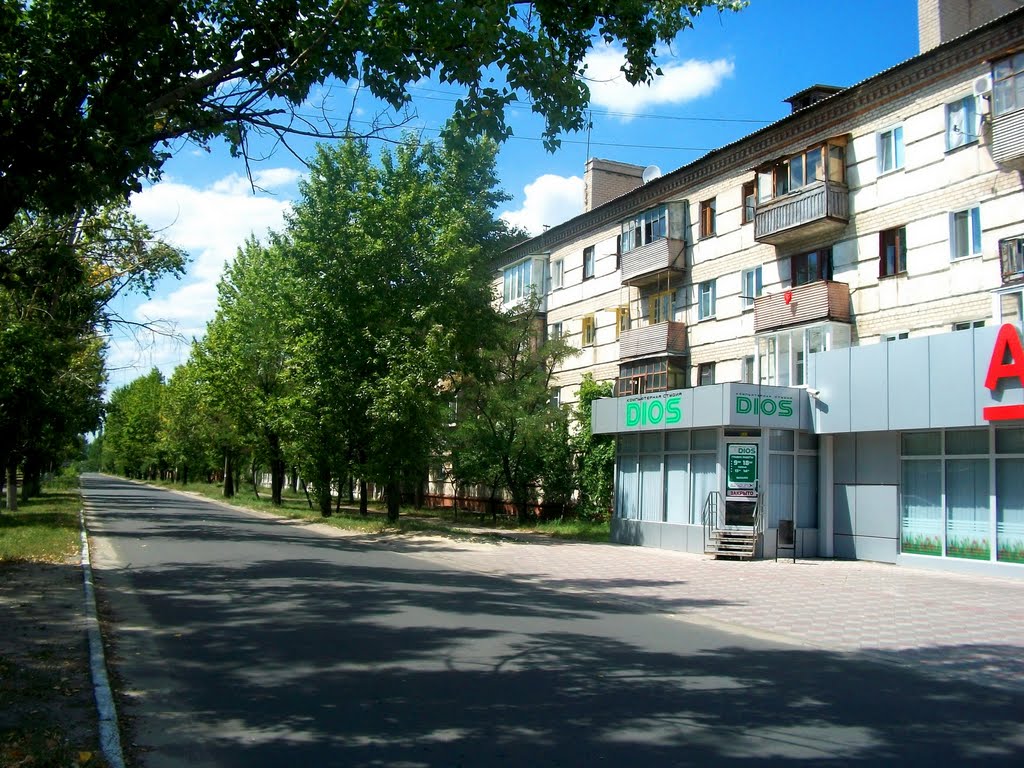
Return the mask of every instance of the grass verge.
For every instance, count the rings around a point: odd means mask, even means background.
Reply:
[[[63,562],[79,550],[79,520],[80,498],[77,488],[72,489],[47,486],[40,497],[21,503],[16,511],[0,510],[0,562]]]

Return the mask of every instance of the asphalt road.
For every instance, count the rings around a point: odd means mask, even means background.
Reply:
[[[405,541],[402,552],[360,536],[327,536],[308,528],[93,474],[83,478],[98,590],[103,610],[132,766],[394,766],[711,766],[792,764],[1020,765],[1024,757],[1024,698],[1016,693],[928,675],[913,668],[724,632],[657,613],[639,601],[599,600],[547,586],[452,569]]]

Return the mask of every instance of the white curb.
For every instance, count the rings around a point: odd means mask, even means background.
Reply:
[[[102,753],[112,768],[124,768],[125,764],[120,740],[118,720],[113,697],[109,684],[102,640],[98,618],[84,515],[84,508],[80,512],[81,534],[81,564],[83,572],[85,607],[91,670],[95,697],[99,718],[99,734]]]

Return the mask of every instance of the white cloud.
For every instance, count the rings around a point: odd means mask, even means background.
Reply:
[[[500,217],[510,224],[523,229],[533,236],[540,234],[546,226],[555,226],[581,213],[583,204],[583,179],[577,176],[564,177],[546,173],[524,187],[523,206],[517,210],[503,212]]]
[[[131,206],[134,213],[165,240],[189,252],[191,259],[183,283],[173,283],[133,309],[125,311],[128,320],[165,325],[188,340],[193,336],[201,337],[216,308],[216,286],[226,263],[233,260],[239,246],[251,235],[265,240],[268,230],[281,230],[291,202],[287,199],[258,192],[254,195],[248,179],[237,174],[231,174],[202,189],[173,179],[166,179],[132,197]],[[144,335],[141,339],[122,338],[112,342],[108,358],[111,368],[127,366],[136,368],[132,379],[157,364],[168,375],[175,364],[188,358],[187,345]],[[302,176],[298,171],[288,168],[271,168],[256,172],[253,179],[259,190],[287,190]]]
[[[692,59],[661,64],[663,75],[655,77],[653,83],[634,86],[628,83],[622,71],[625,61],[623,49],[606,44],[588,54],[585,60],[587,66],[586,75],[593,104],[627,115],[622,119],[627,120],[653,106],[680,104],[706,96],[718,88],[722,81],[734,73],[734,63],[725,59],[707,61]]]

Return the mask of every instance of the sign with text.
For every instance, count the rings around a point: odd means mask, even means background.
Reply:
[[[727,443],[726,477],[726,500],[755,501],[757,493],[758,469],[758,445],[754,443]]]
[[[1005,324],[1000,327],[993,349],[984,385],[995,395],[1002,390],[1002,381],[1015,381],[1024,387],[1024,349],[1018,329],[1013,324]],[[1024,404],[1008,404],[984,407],[983,416],[986,421],[998,421],[1024,419]]]

